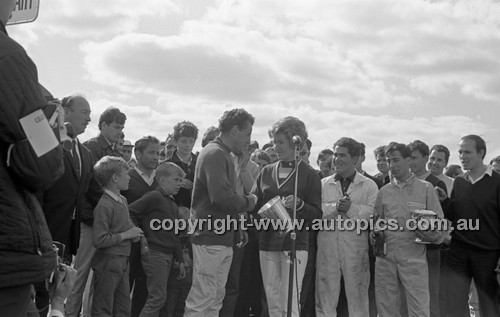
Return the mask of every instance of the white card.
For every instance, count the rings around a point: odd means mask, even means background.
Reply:
[[[33,148],[37,156],[40,157],[51,150],[58,146],[59,143],[45,116],[45,115],[41,109],[39,109],[28,115],[20,119],[18,119],[26,135],[28,140]]]

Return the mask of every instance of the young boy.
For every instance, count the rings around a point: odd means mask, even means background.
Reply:
[[[92,316],[130,316],[130,296],[128,259],[130,254],[131,240],[138,241],[143,234],[141,229],[134,226],[130,218],[126,200],[119,192],[128,188],[129,179],[128,170],[128,164],[121,158],[109,156],[105,156],[97,162],[93,169],[97,181],[104,186],[104,193],[100,199],[94,211],[93,234],[93,242],[96,252],[92,260],[92,267],[94,271],[94,297],[92,307]]]
[[[185,273],[181,245],[178,238],[172,230],[165,230],[161,227],[165,220],[171,220],[172,224],[178,217],[179,209],[174,200],[173,195],[177,194],[180,188],[185,174],[180,167],[173,163],[169,162],[163,162],[157,167],[155,178],[159,185],[156,189],[146,193],[143,197],[131,204],[130,209],[132,218],[136,224],[143,228],[149,247],[149,253],[143,254],[142,259],[143,267],[147,277],[148,297],[139,317],[159,316],[162,309],[166,303],[167,295],[167,282],[174,257],[180,264],[180,276],[184,277]]]

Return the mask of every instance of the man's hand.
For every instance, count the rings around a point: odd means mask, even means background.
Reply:
[[[247,245],[249,241],[248,234],[246,231],[240,229],[238,230],[239,234],[240,241],[237,245],[238,248],[242,248],[246,245]]]
[[[180,186],[182,187],[180,188],[184,188],[190,190],[193,188],[193,182],[188,179],[184,178],[183,179]]]
[[[76,280],[77,270],[69,266],[64,264],[60,264],[60,266],[57,270],[57,283],[55,287],[55,292],[50,304],[51,305],[51,309],[55,309],[64,312],[64,302],[73,288],[74,284]]]
[[[180,219],[184,219],[186,220],[190,218],[190,209],[186,207],[182,206],[180,206],[179,209],[179,217]]]
[[[340,198],[336,206],[338,212],[341,213],[347,213],[347,212],[350,208],[352,203],[350,198],[345,196],[341,198]]]
[[[436,185],[435,189],[438,196],[439,201],[442,202],[447,198],[448,198],[447,192],[441,188],[437,186]]]
[[[418,229],[414,232],[416,232],[417,236],[421,241],[426,242],[434,243],[438,241],[441,237],[443,233],[441,231],[435,230],[424,230],[426,231],[418,230]]]
[[[288,209],[293,209],[293,207],[294,195],[290,195],[283,198],[282,199],[283,205]],[[302,202],[302,198],[301,200],[298,196],[297,199],[297,205],[296,203],[297,208],[301,206]]]

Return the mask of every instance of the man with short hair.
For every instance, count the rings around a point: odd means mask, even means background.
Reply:
[[[95,251],[93,244],[92,237],[93,215],[94,209],[103,193],[103,187],[92,175],[89,186],[82,204],[82,217],[80,226],[80,241],[74,263],[74,267],[78,270],[77,276],[74,288],[68,298],[66,306],[66,313],[68,317],[77,316],[81,307],[83,314],[90,314],[90,310],[89,303],[82,303],[82,298],[91,268],[91,261]],[[121,157],[120,153],[115,149],[115,143],[119,141],[127,117],[118,108],[112,107],[108,107],[100,116],[98,126],[100,131],[99,135],[84,142],[84,146],[89,149],[95,162],[108,155],[112,156]],[[86,298],[90,294],[84,294]]]
[[[94,165],[91,153],[85,146],[81,144],[77,137],[84,132],[90,121],[90,106],[87,100],[82,95],[75,95],[62,98],[62,105],[65,116],[65,122],[71,124],[72,130],[72,149],[63,152],[65,173],[52,187],[37,195],[43,210],[53,240],[66,245],[62,260],[70,266],[72,260],[72,256],[76,255],[80,237],[80,231],[81,211],[85,193],[88,188]],[[37,293],[37,305],[42,316],[47,314],[49,302],[49,293],[44,291],[45,285],[36,285]]]
[[[406,226],[408,221],[415,210],[430,210],[435,212],[440,219],[444,216],[435,190],[431,184],[418,178],[414,174],[410,173],[409,166],[411,158],[411,151],[406,145],[393,142],[387,146],[386,151],[387,162],[393,179],[379,191],[375,207],[375,213],[383,219],[393,222],[398,226],[386,228],[381,234],[385,235],[386,255],[377,256],[375,270],[375,280],[376,296],[378,313],[382,316],[399,316],[400,296],[402,292],[406,293],[409,316],[430,317],[428,269],[425,244],[415,242],[417,238],[425,242],[440,244],[443,234],[440,230],[412,230]],[[372,231],[371,235],[372,243],[375,236]]]
[[[430,151],[429,162],[428,160],[427,167],[432,174],[445,183],[447,190],[448,197],[450,197],[453,186],[454,179],[443,174],[444,169],[448,165],[450,154],[449,150],[446,146],[437,144],[433,146]]]
[[[122,151],[122,156],[127,163],[130,162],[130,161],[132,157],[132,151],[134,147],[134,145],[128,140],[124,140]]]
[[[370,275],[370,282],[368,291],[369,301],[369,317],[377,317],[377,312],[375,296],[375,282],[374,278],[375,266],[375,256],[373,252],[372,246],[369,242],[369,253]],[[366,151],[364,143],[360,143],[360,156],[357,162],[355,167],[358,172],[364,176],[374,181],[378,189],[382,188],[384,186],[384,182],[379,178],[370,175],[363,169],[362,164],[365,160]],[[342,284],[341,295],[339,302],[339,310],[342,312],[346,310],[343,306],[346,306],[347,301],[346,301],[344,284]]]
[[[462,138],[459,144],[459,158],[466,173],[455,179],[451,198],[447,198],[446,192],[439,191],[447,218],[451,220],[455,229],[452,233],[448,263],[451,271],[448,285],[447,296],[453,300],[447,301],[446,317],[464,316],[468,316],[468,298],[471,281],[473,279],[478,292],[481,317],[500,316],[498,295],[499,285],[495,276],[500,268],[500,175],[492,171],[491,167],[486,166],[483,162],[486,152],[486,144],[480,136],[474,135],[467,135]],[[464,224],[467,220],[469,224],[476,221],[481,230],[464,230]]]
[[[158,164],[160,147],[160,142],[155,136],[145,136],[137,140],[134,147],[134,153],[137,160],[137,165],[128,172],[130,178],[128,190],[122,192],[122,194],[127,200],[128,204],[132,204],[139,199],[146,193],[155,189],[158,185],[155,176],[155,170]],[[131,296],[131,316],[135,317],[139,315],[147,299],[148,292],[147,287],[147,278],[142,266],[140,242],[132,242],[131,251],[129,261],[130,265],[129,276],[130,289],[133,290]]]
[[[326,317],[337,316],[337,303],[339,298],[341,277],[344,277],[348,306],[349,316],[356,317],[369,317],[368,291],[370,280],[368,253],[368,231],[364,230],[359,233],[354,230],[323,230],[318,233],[318,245],[316,287],[316,315]],[[340,139],[334,144],[333,159],[335,174],[322,179],[322,199],[323,219],[333,221],[338,224],[345,219],[361,219],[368,220],[372,214],[378,191],[377,186],[373,181],[356,171],[355,166],[361,155],[361,145],[353,139],[344,137]],[[340,228],[337,224],[335,228]]]
[[[366,154],[366,149],[364,143],[360,143],[360,155],[355,167],[358,172],[364,176],[374,181],[378,188],[379,190],[384,185],[383,181],[380,179],[367,173],[363,168],[362,165],[366,158],[365,156]]]
[[[419,140],[415,140],[408,145],[411,153],[409,168],[410,170],[415,176],[432,184],[433,187],[439,187],[444,190],[447,190],[446,185],[429,171],[426,168],[429,157],[429,147],[423,142]],[[440,314],[439,309],[439,292],[440,270],[440,251],[439,245],[433,244],[428,244],[426,255],[429,268],[428,277],[429,275],[430,313],[431,317],[439,317]]]
[[[427,166],[430,172],[439,179],[445,183],[448,197],[450,197],[452,192],[454,179],[443,174],[444,169],[448,163],[450,155],[448,148],[443,145],[434,145],[431,149]],[[448,281],[449,269],[448,265],[449,251],[449,244],[451,240],[450,232],[448,232],[440,248],[440,262],[439,285],[439,309],[440,315],[444,315],[446,310],[446,302],[448,297],[446,291]]]
[[[233,158],[230,152],[239,153],[249,146],[254,117],[243,109],[234,109],[225,112],[219,121],[220,135],[202,149],[198,157],[195,174],[191,210],[191,219],[196,220],[213,221],[218,218],[224,221],[229,217],[234,219],[242,212],[253,210],[258,198],[254,195],[243,195],[237,193],[235,184],[237,177]],[[221,307],[225,292],[225,286],[232,259],[234,235],[234,231],[227,231],[222,234],[217,234],[204,225],[201,229],[198,225],[194,231],[191,240],[193,244],[193,283],[186,302],[185,316],[217,316]]]
[[[318,173],[321,179],[329,176],[333,174],[334,172],[332,168],[332,162],[331,162],[333,154],[333,151],[329,149],[324,149],[319,152],[317,160],[317,163],[319,167],[319,171]]]
[[[490,161],[490,165],[492,169],[492,170],[498,173],[500,173],[500,156],[498,156],[494,158]]]
[[[379,170],[379,173],[375,174],[374,177],[378,178],[383,181],[383,185],[388,184],[390,181],[389,170],[388,165],[386,161],[385,150],[385,146],[381,146],[377,147],[374,151],[374,153],[377,165],[377,169]]]
[[[310,164],[309,159],[311,151],[312,143],[310,140],[311,139],[306,139],[306,140],[299,153],[300,157],[301,160],[308,164]]]

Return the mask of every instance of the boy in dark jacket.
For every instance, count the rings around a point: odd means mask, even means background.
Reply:
[[[148,297],[139,317],[154,316],[159,316],[160,312],[165,304],[167,296],[167,284],[172,264],[173,258],[177,259],[180,263],[180,268],[181,278],[185,275],[182,251],[180,243],[178,238],[172,230],[166,230],[165,227],[173,225],[175,220],[178,219],[178,207],[175,202],[173,197],[179,190],[185,174],[180,167],[173,163],[169,162],[162,162],[156,170],[156,180],[159,185],[156,189],[146,194],[130,206],[132,217],[136,224],[143,228],[149,247],[149,253],[142,255],[142,262],[147,278]],[[162,223],[168,225],[162,227]]]
[[[96,179],[100,184],[104,184],[104,193],[101,197],[94,211],[93,234],[93,242],[96,252],[92,260],[92,267],[94,271],[94,296],[92,306],[92,316],[130,316],[129,260],[131,240],[138,241],[143,234],[141,229],[134,226],[130,218],[127,201],[124,197],[120,195],[120,190],[127,190],[129,181],[128,164],[121,158],[110,156],[105,156],[94,166],[94,174]]]

